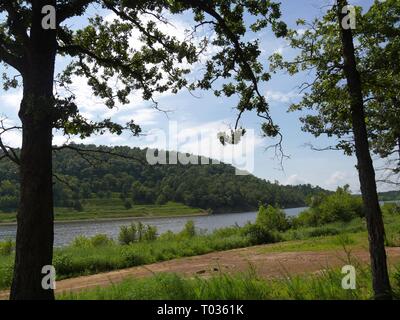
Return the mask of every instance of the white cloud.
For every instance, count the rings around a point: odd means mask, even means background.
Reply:
[[[268,102],[288,103],[291,103],[300,98],[303,95],[295,91],[285,92],[279,91],[267,90],[266,93],[266,98]]]
[[[359,192],[359,187],[358,176],[356,171],[350,172],[338,171],[334,171],[325,182],[325,187],[331,190],[335,190],[338,186],[339,187],[343,186],[347,184],[350,185],[350,188],[352,192],[357,193]]]
[[[261,144],[261,139],[256,136],[252,130],[248,130],[246,134],[237,145],[229,145],[223,146],[218,139],[218,133],[230,131],[229,127],[225,123],[228,121],[220,120],[201,124],[186,123],[185,125],[179,125],[175,122],[171,121],[167,132],[158,129],[150,131],[146,140],[146,146],[150,148],[156,148],[164,150],[176,150],[182,153],[189,153],[194,155],[198,155],[218,160],[219,161],[232,164],[240,169],[245,170],[252,173],[254,169],[254,156],[256,147]]]
[[[124,115],[119,116],[117,119],[120,123],[125,123],[134,120],[135,123],[141,126],[151,125],[156,124],[156,119],[160,116],[160,112],[153,108],[144,108],[137,110]]]
[[[306,181],[299,176],[298,174],[292,174],[294,175],[290,175],[286,180],[284,184],[287,185],[297,185],[306,184]]]
[[[10,108],[16,111],[18,110],[22,99],[22,90],[17,90],[19,91],[11,91],[4,94],[0,95],[0,101],[1,105],[5,107]]]

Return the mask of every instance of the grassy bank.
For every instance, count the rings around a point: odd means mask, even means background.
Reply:
[[[260,244],[271,243],[266,247],[260,247],[261,252],[316,251],[342,250],[345,245],[347,249],[362,248],[368,248],[367,235],[364,218],[355,218],[348,222],[342,222],[338,221],[314,227],[307,226],[287,228],[283,231],[265,228],[271,221],[275,226],[280,213],[276,211],[268,212],[264,215],[259,213],[256,224],[249,224],[244,227],[230,227],[217,230],[210,234],[205,234],[195,229],[193,224],[188,223],[183,231],[178,234],[168,232],[156,237],[153,231],[153,237],[137,236],[131,238],[128,231],[125,235],[122,244],[103,235],[99,235],[92,238],[79,237],[69,246],[55,249],[55,254],[53,263],[57,271],[57,279],[61,279],[83,275],[93,274],[179,258],[244,247]],[[397,208],[385,206],[384,217],[387,236],[386,246],[400,246],[400,215]],[[11,282],[13,255],[12,245],[3,242],[0,246],[0,288],[8,288]]]
[[[255,272],[233,275],[221,274],[208,279],[195,278],[189,279],[173,274],[159,274],[151,278],[141,279],[130,279],[106,288],[102,288],[76,293],[60,294],[57,299],[76,300],[272,300],[276,299],[291,300],[366,300],[372,298],[371,277],[368,269],[358,271],[357,278],[357,286],[355,290],[343,290],[342,285],[343,274],[338,270],[329,270],[318,275],[300,276],[266,280],[259,277]],[[397,299],[400,285],[400,274],[394,270],[391,274]]]
[[[158,217],[181,216],[201,214],[206,214],[206,211],[198,208],[193,208],[180,203],[168,202],[167,204],[159,205],[134,205],[130,208],[126,208],[122,199],[115,197],[114,198],[94,199],[87,199],[82,201],[82,210],[78,211],[71,208],[55,207],[55,221],[62,221],[85,220],[110,219],[136,217]],[[0,213],[0,223],[12,223],[16,221],[16,213]]]
[[[242,228],[232,227],[218,230],[211,234],[206,235],[200,234],[195,235],[166,233],[153,241],[134,242],[128,245],[122,245],[103,236],[98,236],[91,239],[81,237],[69,246],[55,250],[54,264],[57,271],[57,278],[60,279],[126,268],[179,258],[250,246],[260,244],[250,234],[246,234]],[[340,230],[338,224],[332,224],[321,227],[297,229],[296,233],[290,231],[276,235],[279,242],[259,249],[263,252],[315,251],[342,250],[344,245],[351,249],[362,247],[367,247],[367,232],[362,230],[353,232],[355,225],[360,229],[364,228],[362,219],[355,219],[347,227]],[[13,259],[13,254],[8,255],[0,255],[0,288],[7,288],[10,284]],[[400,227],[400,217],[385,217],[388,237],[396,236]],[[332,235],[333,230],[337,230],[338,234]],[[389,243],[390,246],[398,245]]]

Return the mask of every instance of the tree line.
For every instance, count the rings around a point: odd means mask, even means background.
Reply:
[[[107,198],[116,193],[129,204],[164,204],[169,201],[173,201],[183,203],[189,206],[212,210],[218,212],[228,211],[251,210],[256,209],[260,203],[275,205],[281,207],[300,207],[306,205],[307,198],[317,194],[327,192],[321,188],[312,186],[308,184],[295,186],[283,185],[258,178],[253,175],[243,176],[235,176],[235,168],[228,164],[192,165],[148,165],[145,158],[147,149],[123,147],[111,147],[88,145],[71,145],[71,149],[65,148],[54,153],[53,159],[54,175],[54,206],[63,207],[79,208],[79,200],[91,198]],[[2,161],[0,165],[0,175],[3,179],[0,183],[0,211],[15,211],[18,205],[19,191],[19,178],[15,166],[12,162]],[[76,150],[94,154],[95,150],[97,155],[83,157]]]

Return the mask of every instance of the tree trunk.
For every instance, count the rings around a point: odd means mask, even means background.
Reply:
[[[357,168],[358,168],[360,184],[367,224],[369,239],[369,248],[370,252],[374,294],[376,299],[391,299],[392,297],[387,266],[387,261],[384,243],[385,236],[383,220],[378,197],[375,176],[375,172],[369,148],[369,144],[365,119],[365,115],[362,90],[361,78],[357,68],[352,30],[343,28],[342,25],[346,14],[342,14],[342,8],[347,5],[347,0],[338,0],[338,15],[341,34],[342,46],[344,61],[344,70],[347,80],[348,87],[351,100],[351,106],[352,125],[354,134],[356,154],[358,163]]]
[[[23,136],[20,163],[20,202],[17,217],[17,228],[16,251],[13,282],[11,289],[10,299],[54,299],[54,293],[52,289],[43,289],[42,280],[46,274],[42,274],[42,268],[47,265],[52,265],[53,249],[53,218],[52,163],[52,115],[54,103],[53,91],[54,69],[56,50],[56,30],[44,30],[41,25],[42,17],[41,10],[44,5],[51,4],[55,5],[55,1],[32,0],[32,21],[30,42],[24,58],[25,62],[24,69],[22,73],[23,78],[24,92],[19,114],[22,124]]]

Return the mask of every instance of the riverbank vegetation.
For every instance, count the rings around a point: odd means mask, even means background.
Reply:
[[[282,273],[282,278],[276,279],[266,279],[258,276],[256,272],[251,270],[249,272],[235,275],[222,274],[206,279],[198,277],[190,279],[174,274],[158,274],[151,278],[139,279],[129,279],[105,288],[99,288],[77,293],[68,293],[57,296],[58,299],[77,300],[273,300],[277,299],[298,300],[368,300],[373,296],[370,271],[366,268],[361,268],[358,273],[357,280],[357,286],[355,290],[345,290],[340,286],[344,275],[338,270],[327,270],[318,275],[294,276]],[[391,275],[395,290],[395,298],[399,298],[400,278],[400,272],[393,269]]]
[[[293,218],[287,217],[282,210],[271,206],[261,206],[255,223],[249,223],[242,227],[235,226],[219,229],[211,233],[197,229],[192,221],[188,221],[183,230],[178,233],[166,232],[158,236],[155,227],[146,226],[141,223],[135,223],[121,228],[119,239],[111,239],[104,235],[97,235],[91,238],[82,236],[77,238],[68,246],[55,249],[55,257],[53,261],[59,279],[86,275],[169,260],[181,257],[195,256],[212,252],[269,243],[276,243],[262,249],[266,252],[311,251],[342,249],[344,245],[350,248],[368,248],[365,220],[359,208],[359,199],[352,197],[347,188],[339,188],[336,193],[313,200],[313,204],[310,209]],[[382,206],[387,233],[386,246],[400,246],[400,205],[393,203],[389,203]],[[13,255],[13,244],[10,240],[0,244],[0,288],[7,288],[11,282]],[[317,217],[310,219],[310,215]]]

